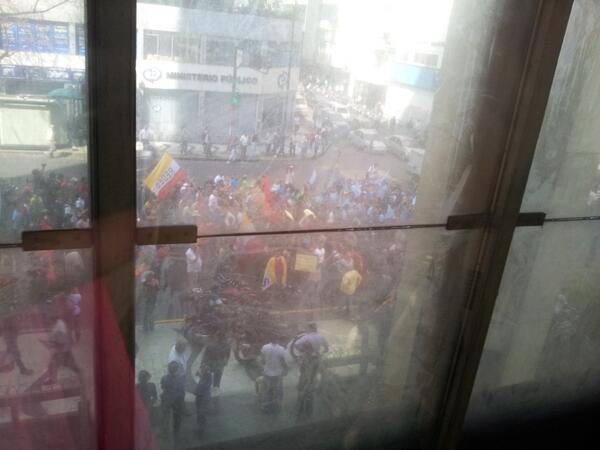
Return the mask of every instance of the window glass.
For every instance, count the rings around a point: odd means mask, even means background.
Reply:
[[[524,211],[546,212],[547,217],[600,216],[600,150],[597,143],[598,117],[598,105],[595,100],[599,93],[593,72],[586,69],[595,65],[600,57],[600,40],[594,28],[587,25],[594,23],[600,14],[600,5],[592,1],[575,1],[559,58],[543,125],[538,142],[522,207]]]
[[[511,74],[521,73],[531,29],[506,12],[510,2],[471,0],[390,1],[335,1],[322,17],[320,2],[275,2],[257,3],[227,2],[207,8],[204,1],[186,9],[178,2],[137,2],[138,29],[202,37],[205,53],[198,66],[172,61],[138,60],[137,212],[140,225],[193,224],[198,227],[198,245],[139,247],[137,263],[137,387],[148,408],[137,415],[138,448],[146,448],[154,437],[161,446],[199,447],[238,439],[246,445],[256,438],[257,448],[285,448],[292,441],[300,448],[329,447],[322,439],[340,439],[331,429],[340,426],[350,447],[365,448],[363,439],[421,438],[434,424],[445,389],[480,245],[479,231],[447,233],[444,226],[450,214],[480,213],[489,209],[519,88],[518,77],[497,77],[498,54],[515,54]],[[320,359],[310,354],[312,342],[303,346],[306,358],[295,359],[289,344],[310,326],[322,332],[332,348]],[[246,60],[258,48],[262,63],[255,67]],[[405,55],[435,55],[418,61],[404,61]],[[403,232],[388,229],[409,224],[416,226]],[[267,344],[265,364],[256,357]],[[388,334],[394,346],[380,345]],[[280,384],[285,362],[290,372]],[[381,315],[393,303],[394,311]]]
[[[394,225],[417,223],[442,224],[450,214],[477,213],[487,208],[500,157],[496,151],[483,155],[473,150],[472,134],[481,118],[477,105],[483,101],[495,28],[491,26],[504,4],[484,1],[472,9],[470,1],[430,0],[423,2],[397,2],[375,1],[335,2],[320,10],[313,1],[301,6],[287,2],[246,8],[240,3],[208,6],[202,1],[183,9],[179,3],[138,2],[138,29],[143,32],[144,59],[137,60],[138,213],[141,224],[195,224],[208,233]],[[461,201],[467,189],[477,184],[470,202]],[[501,111],[494,110],[495,123],[505,123]],[[228,212],[237,219],[224,224]],[[405,62],[406,54],[422,58]],[[161,54],[159,62],[149,56],[154,52]],[[469,23],[469,33],[465,33],[464,23]]]
[[[519,228],[514,236],[469,408],[467,427],[474,428],[505,418],[531,417],[577,404],[581,405],[597,395],[600,377],[600,337],[597,330],[600,317],[598,274],[600,266],[600,232],[597,221],[585,219],[600,213],[597,193],[599,152],[593,142],[596,131],[594,73],[584,68],[594,65],[600,56],[600,39],[592,26],[600,14],[600,6],[597,2],[576,0],[573,5],[557,66],[542,131],[539,137],[522,210],[545,212],[550,220],[541,228]],[[575,220],[553,222],[554,218]]]
[[[35,449],[60,448],[96,448],[94,377],[95,361],[94,324],[95,306],[91,281],[91,250],[27,252],[3,249],[0,252],[0,370],[0,424],[4,448],[20,448],[23,444],[23,436],[27,436],[27,448]]]
[[[452,320],[462,299],[480,233],[433,230],[392,231],[208,238],[191,245],[138,247],[136,262],[136,296],[137,390],[147,409],[137,412],[137,448],[147,448],[154,438],[163,449],[174,443],[186,448],[265,435],[270,448],[287,448],[283,432],[299,432],[307,449],[332,436],[300,432],[303,426],[323,426],[348,416],[354,419],[342,427],[345,433],[357,433],[356,439],[373,438],[382,430],[396,438],[412,439],[411,432],[424,433],[431,425],[430,417],[441,394],[453,346],[435,343],[443,336],[452,335],[456,329]],[[450,297],[442,289],[449,261],[455,261],[457,282]],[[443,316],[445,325],[434,319]]]
[[[22,230],[89,227],[89,201],[87,169],[87,92],[85,70],[84,7],[82,1],[54,2],[45,1],[33,2],[14,0],[3,4],[0,43],[0,242],[19,242]]]
[[[598,324],[600,320],[599,288],[597,278],[600,261],[600,232],[595,222],[584,221],[573,223],[548,223],[541,229],[518,229],[513,242],[470,404],[467,425],[470,429],[506,417],[518,418],[550,411],[577,402],[584,403],[595,397],[599,387],[600,363]]]

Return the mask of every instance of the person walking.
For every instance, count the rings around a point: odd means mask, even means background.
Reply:
[[[227,364],[230,357],[231,347],[227,339],[224,329],[218,328],[213,338],[209,342],[202,357],[201,365],[206,367],[208,371],[212,374],[212,388],[211,393],[212,397],[218,397],[220,393],[220,389],[221,381],[224,369]]]
[[[154,312],[156,305],[159,286],[159,281],[156,275],[153,271],[149,271],[144,274],[144,278],[142,282],[142,296],[144,303],[143,330],[149,332],[154,330]]]
[[[197,432],[200,437],[204,434],[206,426],[206,418],[211,397],[212,374],[207,366],[201,366],[199,371],[195,374],[199,377],[194,393],[195,397]]]
[[[280,412],[283,398],[283,377],[287,375],[288,371],[288,367],[285,358],[285,348],[277,343],[275,339],[271,339],[270,342],[264,345],[261,350],[261,358],[263,365],[263,381],[265,385],[264,396],[261,400],[260,406],[263,411],[269,413],[275,413]]]
[[[316,387],[316,378],[320,368],[321,354],[329,351],[329,346],[325,338],[318,332],[316,323],[310,323],[308,326],[308,333],[296,341],[295,346],[300,354],[299,361],[300,375],[297,388],[298,392],[296,411],[298,420],[308,419],[312,416],[313,408],[314,394]]]
[[[241,154],[241,160],[246,160],[247,156],[247,152],[249,141],[249,140],[248,136],[244,133],[243,132],[239,139]]]
[[[171,361],[168,365],[168,372],[161,380],[161,387],[162,431],[165,435],[168,430],[170,421],[172,424],[172,430],[175,437],[177,436],[181,425],[181,420],[185,412],[185,375],[180,374],[180,367],[178,361]]]
[[[203,150],[205,157],[211,157],[212,155],[211,143],[210,136],[208,130],[209,129],[205,129],[202,134],[201,137],[201,141],[203,146]]]
[[[188,248],[185,253],[186,263],[186,269],[188,277],[188,289],[190,290],[196,287],[199,287],[200,276],[202,271],[203,263],[200,253],[200,248],[198,244],[195,244]],[[217,207],[210,203],[217,203],[215,194],[211,194],[211,198],[209,198],[209,209],[216,209]],[[214,202],[212,202],[212,198],[214,198]]]
[[[53,158],[56,150],[56,137],[55,128],[54,124],[50,124],[47,130],[46,137],[46,139],[48,143],[48,148],[47,155],[51,158]]]
[[[73,343],[79,342],[81,335],[81,301],[82,297],[81,294],[77,288],[73,288],[66,298],[66,300],[68,315],[69,335]]]
[[[144,152],[150,152],[152,157],[155,157],[155,149],[151,144],[151,140],[153,140],[153,134],[150,128],[146,124],[140,131],[139,135],[139,139],[142,144]]]
[[[186,342],[182,341],[177,341],[171,348],[168,359],[168,366],[170,367],[172,363],[176,363],[179,368],[179,374],[185,376],[187,369],[189,357],[188,346]]]
[[[5,318],[2,329],[2,333],[4,338],[6,349],[6,353],[18,367],[21,375],[30,375],[34,372],[25,366],[22,360],[21,353],[18,346],[18,329],[15,316],[9,316]]]
[[[357,289],[358,289],[362,282],[362,277],[360,273],[353,268],[344,273],[340,285],[340,290],[344,296],[345,300],[345,311],[347,316],[350,317],[350,311],[355,299],[355,293]]]
[[[58,370],[61,367],[69,368],[78,375],[81,375],[81,370],[76,363],[72,353],[71,339],[69,338],[67,326],[65,322],[60,316],[56,315],[54,318],[54,323],[48,340],[41,340],[51,351],[50,358],[47,369],[44,375],[44,380],[43,384],[47,385],[56,383]]]
[[[155,406],[158,400],[158,397],[156,385],[150,381],[151,375],[148,371],[144,370],[140,370],[138,373],[138,382],[136,386],[137,391],[149,417],[152,419],[154,406]]]

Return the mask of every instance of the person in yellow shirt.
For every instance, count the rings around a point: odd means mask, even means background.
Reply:
[[[273,285],[279,285],[283,287],[287,286],[287,259],[281,254],[277,254],[269,259],[266,266],[263,278],[262,289],[264,290]]]
[[[360,273],[355,269],[351,269],[344,273],[340,285],[340,290],[343,294],[345,298],[346,314],[350,317],[350,308],[353,302],[355,293],[357,289],[358,289],[362,282],[362,277]]]

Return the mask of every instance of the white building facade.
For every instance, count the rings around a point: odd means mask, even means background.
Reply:
[[[137,57],[138,121],[141,126],[148,125],[159,140],[179,140],[182,129],[192,140],[198,139],[202,130],[207,130],[213,142],[225,142],[230,134],[250,134],[291,127],[293,119],[294,94],[298,84],[302,30],[302,23],[291,19],[140,3],[138,9]]]
[[[199,7],[193,9],[154,3],[137,3],[137,57],[136,72],[138,91],[137,100],[138,126],[150,126],[157,140],[180,140],[184,129],[188,139],[199,139],[202,130],[207,129],[214,143],[225,142],[230,134],[253,133],[292,128],[294,95],[298,83],[303,25],[299,10],[295,21],[291,16],[229,12],[226,4],[210,9]],[[67,142],[75,115],[85,112],[85,64],[86,44],[83,3],[75,0],[61,4],[45,13],[32,13],[26,10],[2,20],[0,31],[0,129],[0,147],[25,146],[35,147],[47,145],[46,131],[50,123],[54,123],[61,140]],[[30,124],[21,131],[12,122],[16,111],[21,111],[18,122]],[[57,98],[49,94],[58,91],[77,98]],[[39,0],[37,10],[45,10],[47,1]],[[37,126],[31,126],[32,119]]]

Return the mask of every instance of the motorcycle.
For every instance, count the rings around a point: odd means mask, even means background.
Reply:
[[[234,341],[233,350],[234,356],[238,362],[245,364],[256,361],[260,357],[262,348],[266,344],[270,342],[288,342],[297,335],[297,330],[295,326],[288,324],[279,322],[275,316],[263,311],[257,312],[246,312],[245,316],[236,322],[234,328]]]

